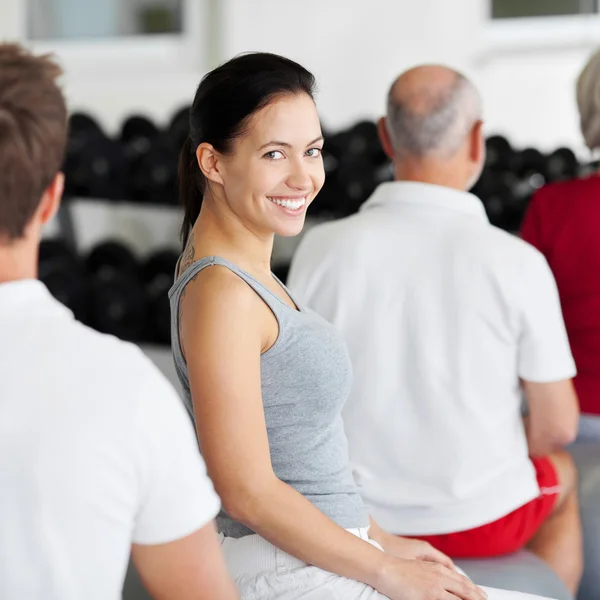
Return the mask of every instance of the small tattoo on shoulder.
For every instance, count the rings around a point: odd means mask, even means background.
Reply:
[[[183,274],[193,263],[195,258],[194,235],[193,230],[190,234],[183,253],[181,259],[180,264],[179,275]]]

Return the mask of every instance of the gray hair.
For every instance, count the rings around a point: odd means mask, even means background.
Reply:
[[[388,95],[387,110],[387,123],[389,135],[395,152],[400,156],[409,156],[418,157],[431,156],[448,157],[454,155],[477,120],[482,118],[482,102],[478,92],[471,82],[460,73],[456,73],[455,82],[443,90],[434,88],[420,90],[419,95],[425,110],[415,110],[410,98],[405,101],[399,101],[393,92],[393,86]]]
[[[594,53],[588,61],[578,78],[577,83],[577,101],[580,117],[580,124],[582,133],[587,146],[592,150],[600,147],[600,50]]]

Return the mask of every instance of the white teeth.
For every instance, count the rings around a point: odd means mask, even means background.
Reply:
[[[277,198],[269,197],[267,198],[274,203],[290,210],[299,210],[306,202],[306,198],[302,198],[297,200],[282,200]]]

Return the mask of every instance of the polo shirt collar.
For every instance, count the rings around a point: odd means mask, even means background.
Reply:
[[[438,208],[442,210],[448,210],[475,217],[488,222],[487,216],[481,200],[471,193],[433,184],[409,181],[395,181],[380,184],[370,198],[362,205],[361,210],[368,210],[375,207],[397,207],[411,205],[416,206]]]

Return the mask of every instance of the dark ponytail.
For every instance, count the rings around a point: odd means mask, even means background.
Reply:
[[[190,231],[199,215],[206,184],[206,180],[199,167],[195,153],[198,146],[203,142],[209,143],[221,154],[231,153],[233,141],[243,134],[250,118],[253,114],[281,96],[304,93],[314,98],[315,77],[302,66],[291,60],[271,53],[249,53],[236,57],[210,72],[200,82],[189,115],[190,131],[182,149],[179,162],[179,194],[185,213],[181,234],[184,248]]]
[[[202,201],[205,184],[205,179],[200,169],[195,153],[195,147],[190,136],[188,135],[180,153],[178,168],[178,181],[180,201],[184,209],[184,218],[181,230],[181,236],[184,249],[191,229],[199,215]]]

